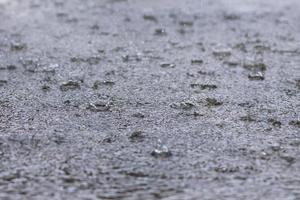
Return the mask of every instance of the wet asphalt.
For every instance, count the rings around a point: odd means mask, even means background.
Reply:
[[[281,200],[300,200],[300,1],[290,0],[276,2],[271,0],[148,0],[0,0],[0,200],[104,200],[108,199],[125,200],[159,199],[168,200],[264,199]]]

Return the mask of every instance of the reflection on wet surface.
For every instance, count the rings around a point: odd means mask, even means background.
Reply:
[[[300,142],[299,137],[300,62],[299,57],[300,28],[296,26],[300,17],[298,0],[288,0],[279,2],[254,0],[154,0],[150,1],[130,0],[14,0],[5,2],[1,0],[0,13],[0,199],[119,199],[219,199],[225,196],[231,199],[299,199]]]

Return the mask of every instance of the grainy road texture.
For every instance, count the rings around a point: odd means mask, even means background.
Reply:
[[[273,200],[300,200],[300,192],[300,0],[294,0],[146,0],[0,0],[0,200],[94,200],[98,199],[135,200],[153,199],[176,200],[256,199]]]

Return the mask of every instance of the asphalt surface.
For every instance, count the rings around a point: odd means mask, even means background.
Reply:
[[[300,0],[275,1],[271,0],[148,0],[0,0],[0,200],[44,200],[149,199],[182,200],[249,199],[300,200]]]

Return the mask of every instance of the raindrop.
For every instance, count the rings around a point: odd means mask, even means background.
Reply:
[[[146,14],[143,15],[144,20],[149,21],[157,22],[158,21],[156,17],[152,15]]]
[[[213,55],[218,58],[220,59],[224,59],[224,58],[232,56],[231,55],[231,49],[229,48],[222,47],[218,47],[213,50]]]
[[[50,90],[50,86],[48,85],[44,85],[40,88],[44,91],[45,91],[45,92]]]
[[[145,137],[142,131],[136,131],[132,133],[129,137],[129,139],[133,142],[142,141]]]
[[[138,118],[144,118],[146,116],[144,114],[140,113],[135,113],[131,116]]]
[[[16,42],[12,42],[11,45],[11,50],[14,51],[19,51],[27,49],[27,45],[23,43]]]
[[[293,120],[289,122],[289,126],[290,125],[300,128],[300,121],[298,120]]]
[[[111,87],[115,85],[115,82],[111,81],[95,81],[93,85],[93,89],[95,90],[99,89],[99,87],[103,86],[107,86]]]
[[[195,104],[191,102],[187,101],[186,102],[174,103],[170,105],[171,108],[178,109],[189,110],[193,108],[194,106],[195,108]]]
[[[7,84],[7,80],[4,79],[0,79],[0,87],[1,87]]]
[[[172,63],[163,63],[159,65],[163,68],[174,68],[176,65]]]
[[[190,85],[191,87],[191,88],[195,89],[206,90],[213,90],[217,89],[217,85],[211,84],[199,84],[195,83]]]
[[[261,71],[266,71],[267,67],[265,63],[259,62],[258,63],[256,62],[252,63],[244,63],[243,67],[248,70],[253,71],[259,71],[263,72]]]
[[[161,140],[158,140],[158,143],[157,148],[154,149],[151,153],[152,156],[156,158],[167,158],[172,156],[172,153],[166,145],[162,144]]]
[[[122,58],[123,62],[128,62],[130,60],[130,56],[128,55],[123,55]]]
[[[203,64],[203,60],[201,59],[192,59],[191,62],[191,64]]]
[[[206,105],[210,107],[213,106],[220,106],[224,103],[222,102],[221,102],[214,98],[206,98],[207,105],[206,103]]]
[[[189,27],[193,26],[194,22],[193,24],[193,21],[181,21],[178,23],[182,26],[186,26],[185,27],[187,26]]]
[[[60,87],[60,90],[66,92],[64,91],[73,90],[80,89],[80,83],[78,81],[74,81],[70,80],[69,81],[63,82]]]
[[[248,76],[249,80],[264,80],[265,78],[263,73],[261,72],[257,72],[253,73],[250,73]]]
[[[162,36],[163,36],[167,35],[166,30],[161,28],[157,28],[156,30],[155,28],[155,35]]]
[[[93,112],[102,112],[109,111],[111,107],[109,100],[108,102],[102,102],[90,103],[87,108],[88,109]]]

